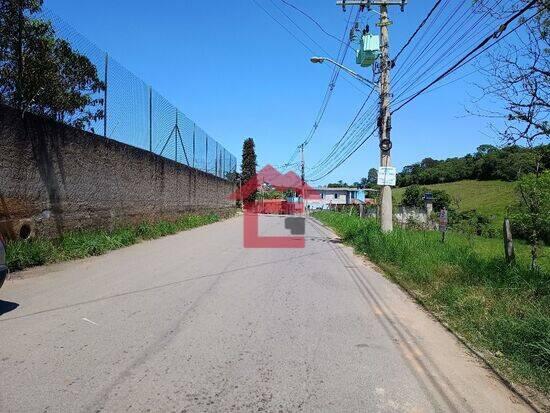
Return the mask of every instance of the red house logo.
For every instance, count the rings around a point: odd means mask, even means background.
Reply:
[[[305,248],[305,206],[306,200],[320,199],[320,195],[315,190],[305,183],[293,172],[282,174],[269,164],[247,182],[242,183],[241,187],[231,194],[229,198],[243,202],[244,210],[243,239],[245,248]],[[285,220],[285,229],[290,231],[291,236],[259,236],[259,216],[263,214],[289,215]],[[281,199],[267,200],[260,196],[259,199],[252,199],[254,194],[264,191],[266,186],[277,191],[295,194],[291,199]]]

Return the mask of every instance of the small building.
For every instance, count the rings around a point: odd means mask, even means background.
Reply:
[[[372,205],[376,203],[375,199],[374,199],[378,191],[373,189],[363,189],[351,187],[343,188],[337,188],[320,187],[314,189],[319,195],[319,199],[311,200],[307,200],[307,207],[310,209],[330,209],[332,205],[342,205],[363,204]]]

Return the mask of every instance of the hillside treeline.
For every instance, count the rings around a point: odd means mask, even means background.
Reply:
[[[486,180],[495,180],[516,181],[521,175],[535,172],[537,161],[542,169],[550,169],[550,145],[543,145],[533,148],[528,148],[517,146],[510,146],[501,149],[491,145],[480,145],[474,154],[469,154],[463,157],[451,158],[444,160],[435,160],[431,158],[425,158],[421,162],[405,166],[397,178],[397,185],[402,187],[417,184],[431,184],[453,182],[467,179]]]

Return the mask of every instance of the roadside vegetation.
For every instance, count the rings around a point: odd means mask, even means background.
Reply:
[[[437,160],[430,158],[426,158],[417,163],[405,166],[398,176],[397,180],[398,186],[403,187],[415,184],[424,185],[471,180],[489,181],[490,180],[515,181],[523,174],[536,173],[538,160],[542,169],[550,169],[550,145],[543,145],[532,147],[525,147],[514,145],[501,148],[485,144],[479,146],[475,153],[460,157],[450,158],[443,160]]]
[[[511,265],[505,264],[502,240],[471,236],[450,232],[443,244],[439,232],[397,229],[388,234],[381,233],[377,221],[335,212],[322,211],[314,214],[317,219],[334,229],[345,243],[352,245],[358,253],[367,255],[370,260],[380,266],[388,276],[412,294],[421,303],[478,350],[483,353],[493,366],[508,378],[550,394],[550,248],[544,246],[540,252],[537,267],[532,270],[530,264],[530,246],[516,242],[516,262]]]
[[[516,200],[515,187],[515,183],[497,180],[488,181],[464,180],[450,183],[423,185],[421,186],[431,191],[445,191],[452,199],[451,204],[454,204],[459,211],[464,211],[475,210],[482,214],[494,219],[501,225],[506,213],[507,208]],[[396,188],[393,192],[395,203],[396,205],[401,204],[404,195],[407,188]]]
[[[21,240],[8,242],[6,259],[8,267],[12,271],[22,270],[29,267],[100,255],[104,254],[109,251],[129,246],[144,240],[149,240],[158,238],[216,222],[222,218],[217,214],[194,215],[189,214],[183,216],[174,222],[164,221],[153,223],[144,222],[136,226],[129,226],[118,228],[112,231],[99,230],[79,231],[71,232],[58,239],[39,239]]]

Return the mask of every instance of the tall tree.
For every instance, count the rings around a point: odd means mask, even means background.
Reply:
[[[378,170],[375,168],[371,168],[370,170],[369,168],[368,174],[367,183],[371,185],[376,185],[378,180]]]
[[[248,182],[253,179],[257,187],[257,179],[256,175],[257,159],[255,151],[255,144],[253,138],[246,138],[243,144],[241,170],[241,178],[243,184]],[[256,191],[248,195],[247,200],[250,202],[254,201],[256,196]]]
[[[56,119],[80,128],[85,128],[93,122],[103,118],[103,100],[100,93],[105,89],[104,83],[99,79],[97,69],[87,57],[75,51],[66,40],[58,38],[51,22],[38,16],[44,0],[0,0],[0,102],[25,110]]]
[[[243,144],[242,157],[242,166],[241,164],[242,171],[241,175],[242,177],[243,183],[248,181],[256,176],[257,159],[255,151],[255,144],[253,138],[246,138]]]

